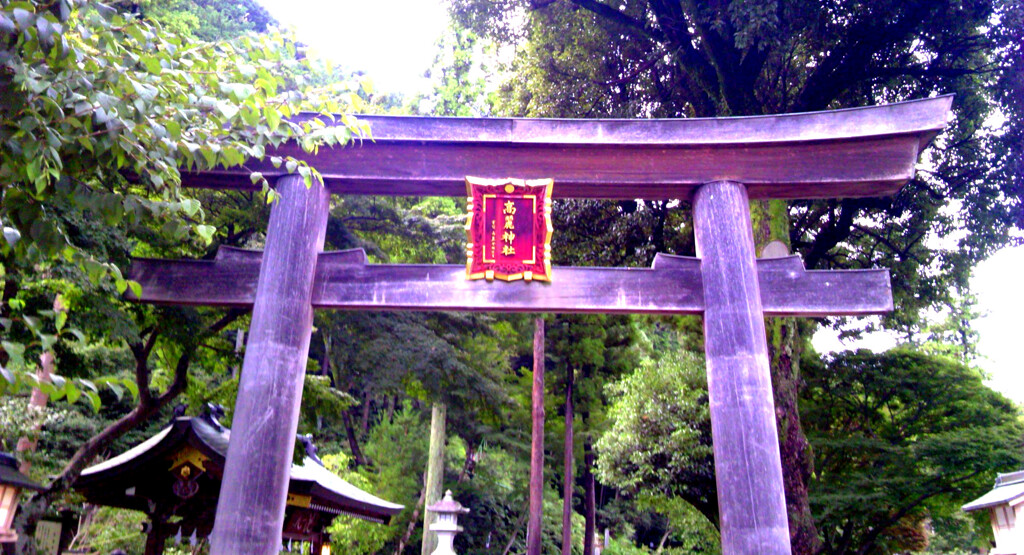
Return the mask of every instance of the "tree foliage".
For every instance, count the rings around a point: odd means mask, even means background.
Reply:
[[[81,331],[67,327],[69,302],[55,301],[54,309],[29,306],[30,297],[51,296],[67,288],[78,299],[97,293],[138,291],[138,286],[122,277],[128,253],[183,244],[187,252],[212,241],[216,228],[204,222],[206,214],[199,200],[181,192],[179,171],[243,165],[248,158],[262,158],[268,146],[294,139],[310,150],[319,144],[345,142],[354,132],[344,125],[327,130],[322,123],[293,123],[286,118],[301,109],[347,113],[352,95],[297,87],[313,62],[297,59],[294,42],[279,34],[245,36],[231,42],[201,43],[164,32],[158,27],[95,2],[5,2],[0,13],[0,30],[6,40],[0,54],[0,196],[0,220],[8,240],[0,243],[0,276],[3,280],[2,311],[4,384],[37,385],[24,370],[41,350],[51,349],[61,338],[83,340]],[[57,395],[76,397],[79,390],[95,402],[95,382],[56,382]],[[316,171],[295,159],[273,161],[312,180]],[[267,185],[260,174],[253,174],[254,183]],[[354,119],[341,122],[355,127]]]
[[[606,386],[613,403],[609,409],[610,426],[597,442],[597,475],[606,483],[630,492],[656,497],[681,499],[697,508],[707,521],[718,524],[718,507],[715,485],[706,379],[703,362],[695,355],[674,350],[641,361],[635,371]]]
[[[211,42],[233,39],[250,32],[265,33],[277,22],[262,5],[254,0],[152,0],[120,0],[111,4],[125,11],[135,13],[144,18],[158,23],[166,30],[176,35]]]
[[[1014,0],[984,0],[950,3],[925,1],[817,2],[736,1],[715,3],[646,1],[623,3],[594,0],[458,0],[452,3],[454,16],[467,27],[502,44],[515,43],[518,49],[499,112],[523,116],[572,117],[674,117],[752,115],[841,108],[955,93],[955,120],[930,154],[927,169],[892,199],[853,199],[791,203],[791,244],[811,268],[852,268],[882,266],[893,268],[898,310],[887,322],[899,328],[916,324],[920,309],[947,300],[951,287],[966,289],[969,267],[1009,241],[1023,211],[1020,176],[1007,169],[1019,163],[1020,135],[1019,71],[1021,27],[1019,3]],[[1007,124],[996,129],[987,126],[1002,116]],[[931,239],[938,236],[956,237],[942,244]]]
[[[13,393],[34,385],[54,398],[85,399],[98,409],[102,401],[118,404],[119,412],[76,448],[45,493],[22,511],[30,540],[32,521],[49,502],[60,496],[90,460],[116,444],[116,439],[162,412],[187,386],[190,369],[204,375],[229,358],[218,334],[241,314],[178,308],[160,309],[127,304],[119,297],[130,288],[138,295],[140,286],[125,279],[123,271],[131,255],[204,255],[209,244],[251,238],[251,231],[240,232],[237,223],[218,231],[215,211],[241,197],[258,205],[275,197],[260,174],[251,175],[256,194],[184,193],[180,187],[180,171],[242,166],[250,158],[264,158],[267,147],[294,140],[309,151],[321,144],[339,144],[366,130],[345,114],[337,127],[288,120],[301,110],[349,113],[356,97],[342,85],[316,90],[303,84],[318,62],[299,57],[293,40],[277,32],[208,43],[169,33],[146,19],[98,3],[65,0],[3,2],[0,6],[0,218],[6,240],[0,243],[0,391]],[[35,379],[35,362],[43,352],[54,352],[60,374],[47,383]],[[81,354],[97,349],[126,354],[115,367],[87,365]],[[272,162],[313,182],[317,172],[298,160],[273,158]],[[133,406],[122,406],[116,398],[134,396]]]
[[[839,353],[804,365],[808,385],[800,412],[815,452],[815,471],[811,498],[827,553],[894,553],[925,548],[928,539],[923,527],[927,519],[953,516],[964,502],[989,490],[996,469],[1014,468],[1021,463],[1024,432],[1019,412],[1008,399],[984,386],[978,372],[948,358],[898,348],[879,355],[865,351]]]

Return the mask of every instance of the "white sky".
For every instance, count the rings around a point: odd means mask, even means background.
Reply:
[[[349,70],[363,70],[381,92],[403,92],[410,96],[427,90],[429,85],[422,75],[434,61],[436,40],[447,30],[447,14],[442,0],[260,0],[283,25],[295,28],[300,40],[309,45],[314,52]],[[1024,405],[1024,293],[1024,248],[1003,250],[977,267],[971,283],[978,299],[980,312],[988,314],[975,323],[980,336],[979,348],[986,359],[981,365],[992,377],[989,385]],[[826,330],[815,337],[815,346],[820,352],[861,347],[879,350],[893,346],[893,339],[883,336],[842,344]]]
[[[427,89],[428,85],[422,74],[432,65],[435,54],[435,43],[447,29],[448,17],[442,0],[259,0],[283,26],[295,29],[299,40],[308,45],[314,53],[331,60],[340,67],[350,70],[363,70],[372,80],[376,89],[382,92],[404,92],[410,96]]]
[[[1024,275],[1024,247],[1004,249],[975,267],[970,285],[978,300],[978,312],[985,315],[973,323],[979,334],[979,350],[984,358],[978,365],[992,377],[987,384],[1020,404],[1024,404],[1024,327],[1021,322],[1024,315],[1024,288],[1019,285]],[[897,343],[890,334],[878,333],[858,341],[839,342],[833,330],[823,329],[814,336],[814,344],[817,351],[824,352],[846,349],[865,348],[876,351],[890,348]]]
[[[976,267],[971,284],[978,298],[980,311],[988,315],[976,321],[976,328],[980,335],[979,350],[988,359],[980,365],[992,375],[990,386],[1002,392],[1019,403],[1024,404],[1024,323],[1024,288],[1021,283],[1024,273],[1024,246],[1011,249],[1005,249]]]

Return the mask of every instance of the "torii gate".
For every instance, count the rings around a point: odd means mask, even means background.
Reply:
[[[272,209],[264,253],[223,249],[213,261],[135,260],[129,276],[142,284],[142,302],[253,307],[250,338],[243,366],[230,445],[212,539],[213,555],[277,554],[314,309],[652,313],[703,313],[711,417],[723,552],[729,554],[787,554],[790,544],[763,316],[871,315],[893,309],[888,271],[805,271],[799,257],[770,260],[755,259],[748,200],[769,198],[796,199],[892,195],[913,176],[917,156],[946,124],[951,96],[890,105],[804,114],[733,118],[653,120],[543,120],[367,116],[374,142],[307,155],[294,144],[267,153],[304,158],[321,172],[325,187],[305,188],[302,177],[285,174],[266,161],[251,161],[247,168],[182,175],[185,187],[249,188],[249,169],[275,180],[279,199]],[[553,283],[466,281],[462,265],[372,265],[360,250],[322,254],[330,194],[464,196],[466,176],[554,178],[556,197],[615,199],[692,199],[698,259],[658,254],[651,269],[555,267]]]

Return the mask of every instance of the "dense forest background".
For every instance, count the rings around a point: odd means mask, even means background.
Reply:
[[[246,312],[134,305],[120,298],[133,284],[122,276],[131,256],[211,258],[220,246],[261,248],[273,193],[258,174],[253,192],[180,190],[178,167],[237,166],[283,140],[332,145],[366,130],[347,118],[338,132],[287,120],[296,112],[573,117],[720,117],[843,108],[955,93],[954,120],[926,154],[919,175],[894,198],[752,203],[756,242],[782,241],[812,269],[891,267],[897,311],[877,322],[768,320],[768,331],[794,553],[969,553],[990,540],[988,520],[961,513],[959,506],[989,489],[996,473],[1018,469],[1024,456],[1022,409],[982,384],[968,278],[973,265],[1014,240],[1023,228],[1024,6],[1017,0],[725,1],[451,0],[452,31],[439,43],[431,93],[414,97],[376,94],[363,79],[308,57],[257,2],[158,0],[111,3],[5,0],[0,11],[0,214],[5,240],[0,242],[0,439],[50,488],[25,505],[21,524],[70,506],[83,514],[76,548],[141,553],[143,514],[83,506],[69,486],[83,468],[128,448],[165,426],[176,408],[197,415],[209,402],[225,405],[229,425],[248,322]],[[299,432],[312,434],[328,467],[355,485],[408,507],[388,527],[340,517],[330,531],[338,554],[419,552],[432,408],[447,407],[444,484],[469,508],[455,546],[459,553],[525,553],[534,315],[320,312],[316,318]],[[547,316],[544,552],[592,553],[594,536],[608,536],[605,554],[718,552],[716,497],[699,317]],[[648,266],[657,252],[694,255],[689,205],[679,202],[556,202],[555,265]],[[326,249],[364,248],[373,263],[462,263],[464,213],[456,198],[333,198]],[[841,325],[852,334],[878,325],[899,334],[904,344],[888,352],[816,353],[809,342],[815,328]],[[313,179],[317,170],[291,159],[275,161]],[[46,408],[29,407],[33,386],[50,398]]]

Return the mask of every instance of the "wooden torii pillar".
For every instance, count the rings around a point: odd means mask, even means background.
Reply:
[[[952,98],[947,96],[886,106],[790,115],[713,119],[639,120],[538,120],[367,116],[375,141],[307,156],[296,145],[284,145],[271,154],[301,157],[320,170],[326,190],[334,194],[464,196],[464,176],[554,178],[556,197],[615,199],[692,199],[698,259],[658,254],[652,268],[553,268],[554,283],[466,281],[463,265],[370,265],[361,250],[321,254],[329,195],[320,187],[304,188],[299,177],[285,175],[266,161],[251,161],[247,167],[277,181],[280,202],[273,206],[265,253],[224,248],[213,261],[135,260],[129,276],[142,284],[142,302],[253,307],[252,332],[243,367],[233,433],[212,540],[214,555],[277,554],[313,309],[646,313],[704,313],[708,380],[723,552],[730,554],[786,554],[790,547],[763,316],[872,315],[893,309],[887,271],[805,271],[799,257],[756,261],[747,200],[768,198],[801,199],[892,195],[913,176],[918,154],[945,125]],[[183,175],[183,186],[248,189],[248,171],[226,170]]]

